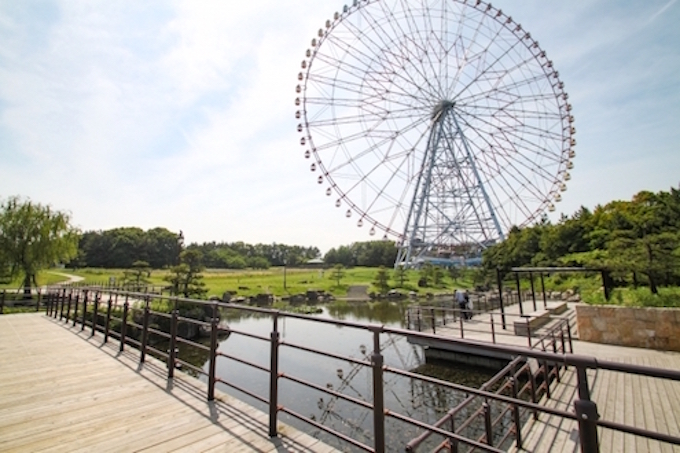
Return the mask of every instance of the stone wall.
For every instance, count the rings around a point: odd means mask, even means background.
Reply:
[[[664,350],[680,351],[680,309],[674,308],[641,308],[610,306],[594,306],[583,304],[576,305],[577,322],[579,339],[590,342]]]

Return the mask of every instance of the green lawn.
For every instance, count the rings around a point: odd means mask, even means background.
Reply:
[[[360,267],[345,269],[339,285],[334,277],[334,269],[312,269],[286,268],[285,273],[286,286],[284,290],[284,268],[274,267],[267,270],[206,270],[203,274],[209,295],[221,295],[228,290],[239,296],[251,296],[264,293],[279,296],[302,293],[311,290],[323,290],[339,297],[345,296],[350,285],[369,285],[369,291],[377,291],[372,285],[379,268],[368,268]],[[653,296],[647,287],[633,288],[615,288],[609,301],[605,301],[601,287],[602,283],[599,275],[555,274],[544,278],[546,289],[550,291],[572,289],[580,293],[584,302],[592,304],[612,304],[628,306],[671,307],[680,307],[680,288],[660,288],[658,295]],[[64,282],[67,278],[54,273],[74,274],[83,277],[85,284],[108,284],[112,276],[118,283],[122,281],[124,269],[100,269],[88,268],[75,271],[60,269],[41,271],[37,278],[40,286]],[[439,287],[418,288],[417,283],[420,274],[417,270],[406,271],[406,278],[403,288],[396,289],[403,292],[415,291],[422,295],[429,293],[451,292],[457,288],[472,288],[471,273],[466,273],[454,282],[447,274]],[[164,278],[168,274],[167,270],[153,270],[148,280],[154,285],[168,285]],[[0,285],[0,289],[16,290],[20,288],[22,281],[18,279],[9,283]],[[393,269],[388,269],[390,287],[396,287]],[[521,287],[526,290],[531,286],[528,277],[521,280]],[[534,276],[535,291],[540,292],[540,276]],[[505,281],[504,286],[515,289],[515,281]]]
[[[210,269],[203,272],[204,280],[208,289],[208,295],[221,295],[228,290],[239,296],[251,296],[264,293],[278,295],[303,293],[309,290],[323,290],[338,296],[345,296],[349,287],[355,285],[366,285],[370,287],[379,269],[360,267],[345,269],[338,286],[333,269],[315,269],[285,268],[285,289],[284,285],[284,267],[274,267],[267,270],[226,270]],[[401,290],[407,292],[413,290],[424,294],[428,292],[447,292],[456,287],[471,287],[470,278],[461,278],[455,283],[447,276],[440,287],[418,288],[417,283],[419,275],[417,271],[407,271],[407,277]],[[123,279],[123,269],[81,269],[71,273],[83,277],[86,284],[107,284],[112,276],[119,282]],[[154,285],[167,285],[164,277],[168,274],[168,270],[153,270],[148,280]],[[390,285],[394,286],[396,283],[392,277],[393,271],[389,269]]]

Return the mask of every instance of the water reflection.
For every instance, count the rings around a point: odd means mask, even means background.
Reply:
[[[292,345],[301,345],[337,355],[351,357],[369,365],[373,347],[373,334],[365,330],[283,317],[279,325],[281,340],[279,370],[284,376],[279,382],[279,404],[368,445],[373,444],[372,411],[338,397],[301,385],[284,377],[291,376],[341,393],[362,401],[373,402],[372,371],[370,367],[296,349]],[[467,396],[463,393],[387,372],[384,375],[385,408],[424,422],[433,423]],[[443,362],[426,363],[421,348],[407,342],[405,337],[383,334],[380,345],[385,365],[474,387],[478,387],[492,376],[492,372],[447,364]],[[390,302],[360,303],[341,302],[323,306],[320,318],[380,324],[393,327],[404,327],[406,304]],[[269,373],[226,358],[217,360],[217,374],[221,378],[267,399],[269,390]],[[233,334],[219,343],[219,351],[246,360],[264,368],[269,369],[270,342]],[[232,329],[268,338],[272,329],[272,318],[268,314],[250,313],[230,309],[222,312],[222,318]],[[386,424],[388,451],[402,451],[405,443],[422,432],[408,424],[388,418]],[[179,357],[207,371],[208,352],[180,344]],[[266,411],[267,407],[259,401],[227,386],[220,384],[219,389]],[[313,431],[314,435],[344,451],[354,451],[352,447],[321,431]],[[314,428],[282,413],[279,419],[307,432]]]

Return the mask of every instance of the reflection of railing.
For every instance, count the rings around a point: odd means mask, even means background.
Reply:
[[[535,417],[548,414],[577,422],[582,451],[598,451],[597,427],[603,427],[680,446],[680,437],[599,419],[596,402],[591,400],[586,371],[590,369],[601,369],[680,381],[680,371],[638,366],[598,360],[592,357],[553,352],[550,347],[540,350],[445,337],[376,325],[333,320],[224,303],[171,298],[156,295],[83,288],[51,289],[46,297],[47,315],[80,326],[80,331],[91,328],[91,336],[100,331],[107,342],[110,336],[118,337],[122,351],[127,343],[140,347],[140,362],[144,362],[147,353],[152,352],[167,359],[169,377],[173,377],[175,366],[178,362],[208,377],[207,399],[215,399],[215,386],[218,382],[238,390],[269,406],[269,435],[276,436],[278,413],[285,413],[350,444],[359,450],[381,452],[386,451],[385,423],[387,418],[421,429],[424,434],[407,444],[413,448],[423,442],[420,438],[434,436],[454,451],[462,445],[484,451],[501,452],[503,438],[509,440],[514,435],[514,443],[521,448],[521,412],[533,413]],[[478,389],[417,374],[384,364],[380,336],[385,334],[455,343],[482,350],[495,351],[516,356],[503,376],[511,376],[505,383],[500,376],[496,382]],[[373,444],[368,445],[279,404],[279,384],[280,380],[287,380],[349,402],[370,411],[373,417]],[[372,373],[372,402],[356,398],[279,370],[279,358],[288,348],[343,361],[370,369]],[[431,424],[385,408],[384,373],[392,374],[467,393],[470,397],[454,408],[439,422]],[[371,332],[374,347],[367,353],[371,360],[353,358],[281,340],[279,332],[280,318],[291,318]],[[226,328],[229,333],[267,342],[270,346],[269,367],[259,365],[248,359],[219,352],[217,348],[217,335],[222,330],[217,315],[220,307],[271,316],[273,329],[268,337]],[[540,386],[530,380],[520,387],[520,379],[534,359],[548,370],[558,370],[554,378],[559,378],[559,367],[574,367],[579,397],[574,403],[574,411],[558,410],[538,403],[536,391],[549,392],[551,379],[547,375]],[[263,396],[224,379],[216,374],[217,358],[227,358],[267,373],[269,377],[269,396]],[[450,426],[456,415],[473,404],[473,399],[482,404],[473,410],[484,417],[484,433],[476,437],[463,436],[460,425]],[[174,350],[178,341],[209,351],[208,371],[179,360]],[[177,336],[179,322],[191,323],[210,331],[210,345],[206,346]],[[209,322],[179,316],[178,306],[201,307]],[[153,334],[168,339],[170,346],[167,352],[149,347],[149,336]],[[509,416],[513,426],[502,438],[494,437],[494,428]],[[151,315],[160,316],[170,322],[167,330],[150,326]],[[171,307],[170,315],[152,309],[157,303]],[[138,329],[141,339],[133,339],[128,335],[131,328]],[[124,299],[122,312],[115,308],[118,299]],[[128,302],[134,299],[143,301],[138,307]],[[497,384],[503,391],[492,391],[492,386]],[[112,329],[112,323],[120,323],[119,329]]]

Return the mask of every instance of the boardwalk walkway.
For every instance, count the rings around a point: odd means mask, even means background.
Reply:
[[[588,381],[592,400],[597,404],[599,413],[602,419],[672,435],[680,437],[680,382],[599,369],[588,371]],[[577,425],[575,421],[544,414],[536,421],[532,419],[523,428],[523,448],[509,451],[545,452],[549,451],[566,452],[580,451]],[[680,370],[680,353],[659,351],[578,341],[578,332],[574,331],[573,353],[611,361],[676,370]],[[680,452],[680,447],[599,427],[600,452]],[[574,400],[578,398],[575,369],[567,369],[559,383],[554,382],[550,400],[544,397],[540,404],[566,411],[574,412]],[[491,331],[488,314],[481,314],[465,324],[465,338],[486,341],[491,341]],[[512,335],[512,321],[520,313],[517,304],[506,308],[508,315],[508,331],[496,331],[496,343],[527,347],[528,338]],[[437,330],[437,334],[461,337],[457,323]],[[573,305],[569,303],[569,310],[561,316],[575,320]],[[531,311],[531,303],[525,302],[525,311]],[[500,314],[496,310],[494,317],[499,320]]]
[[[143,366],[139,366],[138,351],[132,350],[119,354],[117,341],[102,346],[102,337],[98,335],[91,339],[78,328],[71,328],[41,314],[0,315],[0,451],[95,451],[100,452],[115,451],[166,452],[172,451],[275,452],[330,452],[335,450],[316,439],[280,423],[279,438],[270,439],[268,435],[268,415],[224,394],[218,394],[214,402],[207,402],[205,384],[180,372],[173,380],[167,380],[165,365],[149,357]]]

